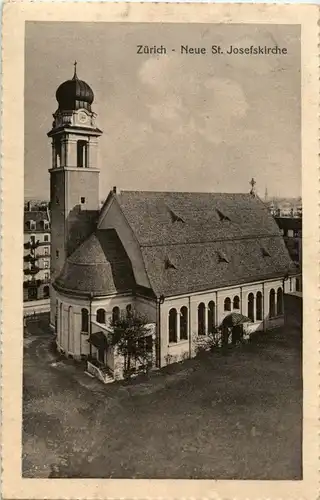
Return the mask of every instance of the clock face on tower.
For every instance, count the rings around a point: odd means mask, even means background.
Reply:
[[[86,113],[82,112],[81,111],[78,115],[78,119],[81,124],[85,124],[88,120],[88,117]]]

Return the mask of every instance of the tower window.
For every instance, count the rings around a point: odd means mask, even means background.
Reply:
[[[81,204],[84,204],[85,202],[85,197],[81,197]]]
[[[56,256],[58,259],[59,255],[59,250],[56,250]]]
[[[88,150],[87,146],[87,142],[81,140],[77,142],[77,167],[80,168],[85,168],[88,166],[87,163],[87,154]]]
[[[61,166],[61,143],[58,139],[56,142],[55,140],[55,146],[54,144],[55,150],[55,167],[58,168]]]

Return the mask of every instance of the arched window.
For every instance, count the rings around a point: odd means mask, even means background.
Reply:
[[[169,312],[169,343],[177,342],[177,312],[175,308],[171,308]]]
[[[187,340],[188,338],[188,308],[184,306],[180,308],[180,340]]]
[[[44,286],[43,290],[43,294],[44,298],[48,298],[50,295],[50,291],[49,286],[45,285],[47,286]]]
[[[277,291],[277,315],[279,316],[283,314],[283,293],[282,288],[279,287]]]
[[[101,308],[97,310],[96,315],[96,320],[98,323],[105,324],[106,322],[106,313],[104,309],[102,308]]]
[[[59,318],[59,342],[60,346],[62,344],[63,326],[63,305],[64,304],[60,303]]]
[[[233,299],[233,309],[235,309],[239,310],[240,308],[240,300],[239,296],[236,295]]]
[[[133,305],[129,304],[126,306],[126,310],[127,316],[130,316],[132,313],[132,306]]]
[[[224,311],[231,311],[231,300],[228,296],[224,301]]]
[[[275,316],[275,290],[273,289],[270,290],[269,299],[269,317],[272,318]]]
[[[198,335],[205,335],[205,305],[204,303],[200,303],[198,307]]]
[[[56,300],[55,309],[55,332],[57,336],[58,333],[58,306],[59,308],[58,304],[58,300]]]
[[[214,329],[215,325],[215,303],[214,301],[210,301],[208,305],[208,333],[212,333]]]
[[[69,306],[68,311],[68,352],[73,352],[73,310],[72,306]]]
[[[119,321],[120,317],[120,311],[119,306],[118,308],[117,306],[112,309],[112,321],[113,323],[117,321]]]
[[[256,296],[256,319],[257,321],[261,321],[263,319],[262,314],[262,293],[259,291]]]
[[[247,313],[248,318],[252,321],[254,321],[254,294],[252,293],[251,292],[248,296],[248,315]]]
[[[81,311],[81,331],[84,333],[88,333],[89,331],[89,317],[88,310],[84,308],[82,308]]]
[[[77,167],[81,168],[84,167],[86,168],[88,166],[87,163],[87,150],[88,152],[87,146],[87,142],[82,140],[78,140],[80,141],[77,141]]]

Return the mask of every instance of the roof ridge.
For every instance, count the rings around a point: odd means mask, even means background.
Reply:
[[[173,246],[185,245],[198,244],[208,243],[225,242],[231,242],[240,241],[247,240],[245,241],[252,240],[259,240],[265,238],[282,238],[282,234],[276,233],[278,234],[258,235],[253,235],[240,237],[236,238],[232,237],[228,238],[222,238],[202,240],[182,241],[176,242],[154,243],[140,243],[140,247],[144,248],[149,247]]]

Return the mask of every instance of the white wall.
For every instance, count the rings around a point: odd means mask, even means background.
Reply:
[[[198,336],[198,306],[202,301],[206,307],[205,316],[207,328],[207,306],[210,301],[215,301],[215,326],[218,327],[222,322],[225,317],[233,311],[233,299],[236,295],[240,297],[240,309],[234,310],[248,316],[248,295],[253,292],[255,300],[258,290],[262,293],[263,300],[262,309],[262,320],[251,323],[248,328],[251,332],[259,330],[266,330],[281,326],[283,323],[283,315],[270,319],[269,316],[269,293],[272,288],[277,292],[278,288],[283,288],[283,279],[273,280],[274,281],[261,282],[217,290],[212,290],[190,296],[166,298],[164,302],[161,306],[160,319],[161,334],[160,353],[160,363],[162,367],[169,362],[178,361],[195,355],[195,342]],[[171,308],[175,308],[179,312],[182,306],[188,307],[189,317],[188,340],[179,340],[179,314],[177,320],[178,342],[174,343],[169,343],[169,331],[168,324],[169,312]],[[224,301],[228,296],[231,300],[231,311],[224,311]],[[254,303],[254,311],[256,316],[256,303]],[[275,300],[275,309],[276,311],[277,305]],[[285,283],[285,288],[290,285]]]
[[[136,283],[141,286],[148,288],[150,288],[150,283],[146,272],[144,263],[139,245],[130,227],[120,209],[117,202],[113,199],[111,199],[106,215],[100,220],[98,228],[101,229],[115,229],[124,247],[131,262]]]
[[[112,311],[114,307],[119,307],[120,311],[126,310],[126,306],[130,305],[140,313],[147,316],[150,323],[156,322],[156,303],[141,297],[134,297],[128,294],[109,296],[108,297],[94,298],[90,307],[90,302],[88,298],[74,297],[55,292],[55,300],[58,300],[58,320],[57,343],[59,349],[76,358],[81,358],[81,356],[88,356],[90,353],[90,346],[88,342],[89,334],[81,332],[81,309],[86,308],[89,313],[89,324],[97,325],[96,318],[97,309],[103,308],[106,312],[106,321],[105,325],[107,328],[112,317]],[[72,317],[71,321],[72,325],[71,332],[69,326],[69,307],[71,307]],[[62,324],[61,329],[60,308],[61,302],[63,315]],[[100,329],[103,329],[103,325],[98,324]],[[90,315],[90,308],[91,310],[91,318]]]

